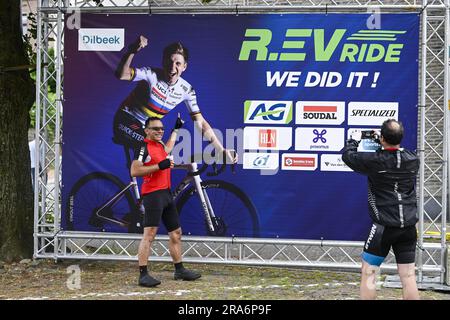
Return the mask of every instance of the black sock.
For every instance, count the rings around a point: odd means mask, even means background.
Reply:
[[[143,275],[147,273],[148,272],[147,269],[147,265],[143,266],[139,266],[139,269],[140,275]]]
[[[184,269],[183,264],[182,262],[178,262],[180,263],[176,263],[174,264],[175,268],[175,271],[180,271]]]

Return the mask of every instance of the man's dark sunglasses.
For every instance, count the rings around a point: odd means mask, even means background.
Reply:
[[[166,129],[163,127],[149,127],[147,128],[155,131],[163,131]]]

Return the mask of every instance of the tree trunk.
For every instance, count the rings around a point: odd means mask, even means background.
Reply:
[[[29,111],[35,98],[33,82],[27,69],[17,71],[9,70],[4,68],[28,65],[28,60],[24,47],[22,38],[20,8],[21,0],[1,0],[0,5],[0,260],[11,261],[31,256],[33,247],[33,198],[31,180],[30,158],[28,144]]]

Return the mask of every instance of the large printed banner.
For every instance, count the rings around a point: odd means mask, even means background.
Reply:
[[[378,129],[384,120],[394,118],[403,121],[405,128],[404,148],[416,149],[417,126],[419,17],[415,14],[385,14],[378,16],[378,26],[374,29],[367,14],[201,15],[161,15],[81,14],[81,28],[66,27],[64,73],[63,226],[66,230],[116,232],[140,232],[142,216],[138,209],[133,188],[125,189],[130,182],[129,165],[133,157],[129,141],[143,139],[138,133],[146,116],[158,114],[166,128],[163,140],[167,141],[178,114],[186,121],[173,152],[176,163],[188,163],[194,153],[201,169],[202,189],[214,213],[215,232],[208,229],[198,191],[192,183],[175,195],[184,234],[221,236],[336,240],[364,240],[369,226],[366,177],[353,172],[341,161],[341,150],[352,131]],[[201,112],[225,147],[238,150],[239,162],[235,168],[212,163],[215,148],[202,138],[189,113],[196,109],[194,98]],[[177,41],[189,50],[187,66],[175,85],[167,86],[167,75],[163,70],[163,49]],[[136,81],[120,80],[115,74],[130,46],[141,35],[149,42],[131,58]],[[188,172],[172,169],[172,189],[176,190]],[[377,146],[372,140],[363,140],[360,151],[373,152]],[[161,226],[160,234],[167,231]]]

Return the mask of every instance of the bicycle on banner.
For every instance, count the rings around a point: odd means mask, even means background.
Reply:
[[[174,169],[181,169],[186,171],[186,175],[176,187],[172,193],[175,201],[184,233],[191,234],[213,236],[259,237],[259,220],[256,208],[247,195],[236,186],[228,182],[216,179],[203,181],[200,176],[206,171],[208,164],[204,163],[199,168],[192,155],[191,163],[175,165]],[[142,224],[144,210],[136,177],[131,177],[131,182],[126,185],[115,175],[105,172],[92,172],[79,179],[72,188],[69,194],[66,209],[67,226],[69,230],[81,230],[86,224],[86,219],[93,231],[111,231],[112,227],[119,226],[131,233],[142,233]],[[222,163],[219,168],[216,161],[212,163],[213,172],[205,173],[209,176],[217,176],[226,169],[227,163]],[[127,160],[127,168],[131,164],[130,145],[124,144],[124,149]],[[231,170],[235,174],[235,164],[231,163]]]

